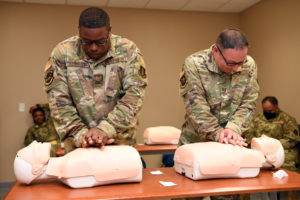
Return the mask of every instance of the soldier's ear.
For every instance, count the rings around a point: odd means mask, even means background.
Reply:
[[[218,50],[217,45],[216,47],[216,43],[213,47],[213,52],[215,52],[215,54]]]

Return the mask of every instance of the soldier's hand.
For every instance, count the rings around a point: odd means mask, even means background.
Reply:
[[[100,147],[100,148],[102,147],[106,144],[110,144],[114,142],[114,139],[109,139],[106,133],[97,128],[92,128],[83,136],[82,141],[82,147],[91,147],[89,146]]]
[[[234,131],[230,129],[225,129],[221,131],[220,136],[219,142],[222,143],[228,144],[229,143],[233,145],[246,146],[247,146],[246,139],[245,139],[239,135],[239,134]]]
[[[31,106],[29,110],[29,113],[32,114],[34,109],[35,109],[39,106],[35,105],[33,106]]]
[[[64,148],[58,147],[60,148],[57,148],[55,152],[56,156],[63,156],[65,153]]]

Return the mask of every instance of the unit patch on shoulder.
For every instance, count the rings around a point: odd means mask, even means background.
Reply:
[[[47,71],[44,78],[45,82],[44,81],[45,86],[48,86],[53,82],[54,78],[54,70],[51,69]]]
[[[50,57],[45,67],[44,71],[47,71],[51,66],[51,64]]]
[[[185,88],[187,84],[187,80],[184,71],[182,74],[181,72],[180,83],[181,88]]]
[[[146,69],[141,65],[138,72],[139,74],[142,78],[146,78],[147,77],[146,73]]]

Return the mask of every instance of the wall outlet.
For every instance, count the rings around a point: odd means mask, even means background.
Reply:
[[[25,112],[25,103],[19,103],[19,112]]]

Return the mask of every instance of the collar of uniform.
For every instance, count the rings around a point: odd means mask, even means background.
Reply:
[[[215,44],[214,44],[209,48],[208,52],[209,60],[211,60],[211,65],[208,65],[208,70],[209,70],[216,73],[221,74],[227,74],[221,71],[220,70],[216,63],[214,59],[213,52],[213,48]],[[237,71],[234,71],[228,75],[232,75],[238,73],[238,74],[245,71],[249,71],[249,66],[246,61],[246,63],[245,63],[241,66],[239,67]],[[249,61],[248,56],[248,54],[246,58],[247,60],[248,61]]]
[[[208,70],[215,73],[220,74],[224,73],[222,72],[221,72],[214,59],[213,52],[213,48],[215,45],[214,43],[208,50],[208,54],[209,60],[211,63],[212,64],[208,65]]]
[[[115,57],[115,53],[116,39],[116,35],[111,34],[110,38],[111,44],[110,48],[106,55],[95,62],[101,62],[111,57]],[[80,59],[85,60],[85,61],[94,63],[95,61],[95,60],[88,58],[88,57],[80,44],[80,38],[77,34],[76,38],[77,42],[77,54],[79,58]]]
[[[43,123],[39,125],[34,123],[34,127],[37,128],[38,128],[42,127],[46,125],[46,121],[43,122]]]

